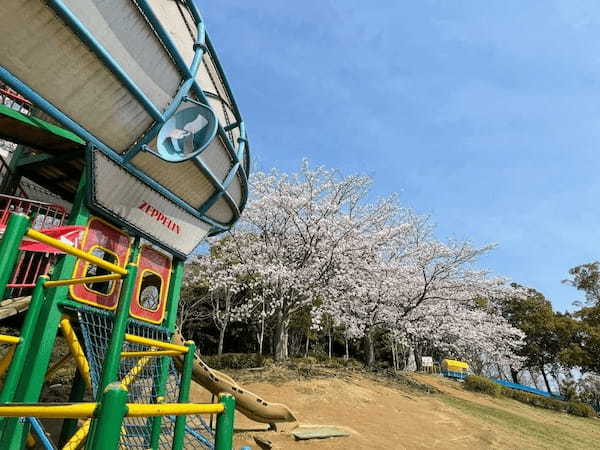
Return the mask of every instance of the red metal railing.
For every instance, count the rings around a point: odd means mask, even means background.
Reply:
[[[1,84],[0,85],[0,103],[23,114],[27,115],[31,114],[31,111],[33,106],[31,102],[16,92],[9,88]]]
[[[11,213],[16,212],[26,214],[32,218],[32,228],[37,229],[57,227],[63,225],[67,217],[67,212],[63,206],[0,194],[0,231],[5,228]],[[38,277],[47,273],[51,266],[55,261],[56,255],[46,253],[26,251],[21,251],[12,276],[7,286],[5,298],[12,298],[30,295]]]
[[[32,218],[32,226],[34,229],[51,228],[63,225],[67,215],[65,208],[59,205],[3,194],[0,194],[0,229],[4,229],[8,221],[10,214],[14,212],[26,214]]]

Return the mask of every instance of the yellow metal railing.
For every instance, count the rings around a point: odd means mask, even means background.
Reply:
[[[0,343],[13,344],[17,344],[21,341],[20,337],[7,335],[0,335]]]
[[[67,316],[63,316],[59,323],[61,331],[69,347],[71,354],[74,358],[79,371],[88,389],[92,392],[92,385],[90,367],[82,347],[72,326],[68,317]]]
[[[4,405],[0,406],[0,417],[35,417],[45,419],[76,418],[92,418],[99,403],[87,402],[86,403],[46,404],[24,404]],[[207,404],[185,403],[141,404],[129,403],[126,405],[127,411],[125,417],[142,417],[190,415],[205,414],[218,414],[224,412],[224,407],[222,403]]]
[[[77,278],[60,280],[48,281],[44,283],[44,287],[49,288],[61,286],[73,285],[80,284],[87,284],[100,282],[120,279],[123,276],[115,272],[114,274],[101,275],[81,278]]]
[[[173,356],[181,355],[181,351],[171,350],[158,350],[156,351],[125,351],[121,353],[121,358],[136,357],[152,357]]]
[[[114,273],[119,274],[124,276],[128,273],[126,269],[120,266],[113,264],[85,251],[76,248],[61,241],[48,236],[31,228],[27,231],[26,236],[39,242],[49,245],[62,251],[68,254],[84,260],[90,263]]]
[[[183,354],[187,353],[188,347],[175,344],[168,343],[152,339],[138,336],[130,334],[125,334],[125,339],[129,342],[155,347],[178,352],[179,354]]]

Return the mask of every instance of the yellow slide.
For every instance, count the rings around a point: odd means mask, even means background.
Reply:
[[[216,370],[212,369],[208,366],[196,355],[192,375],[193,381],[197,383],[215,395],[222,393],[228,393],[234,396],[236,400],[236,409],[250,419],[260,423],[266,423],[271,424],[285,422],[295,422],[297,419],[289,408],[285,405],[277,403],[269,403],[255,394],[241,387],[230,377]],[[176,332],[173,342],[182,345],[184,341],[180,333]],[[175,359],[179,366],[183,363],[183,356],[177,356]]]

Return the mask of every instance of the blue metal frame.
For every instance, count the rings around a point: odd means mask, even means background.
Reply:
[[[564,400],[564,397],[544,391],[528,386],[520,384],[507,381],[502,379],[496,378],[489,378],[494,382],[505,387],[530,393],[546,397],[553,398],[560,400]]]
[[[45,450],[56,450],[56,448],[49,439],[46,434],[41,424],[37,418],[33,417],[27,417],[26,419],[30,424],[34,433],[37,437],[39,443],[43,446]]]
[[[248,146],[245,127],[228,83],[210,40],[206,33],[202,17],[193,0],[184,1],[197,24],[197,35],[193,60],[190,68],[186,65],[169,35],[155,15],[147,0],[136,0],[137,6],[145,16],[174,62],[183,79],[182,83],[177,93],[164,112],[160,112],[156,107],[89,31],[71,12],[62,0],[48,0],[49,5],[98,57],[140,103],[156,122],[138,142],[122,155],[116,152],[90,132],[69,117],[0,65],[0,79],[22,94],[68,129],[101,151],[131,174],[197,218],[202,220],[211,226],[210,235],[218,234],[230,228],[238,218],[246,203],[248,194],[247,173],[249,169]],[[146,144],[154,138],[163,124],[174,114],[183,101],[195,101],[188,97],[191,90],[202,104],[209,106],[205,93],[195,80],[205,51],[209,52],[231,101],[236,122],[225,129],[219,124],[218,135],[224,144],[233,162],[233,166],[225,179],[222,183],[197,156],[193,161],[217,191],[200,206],[188,204],[168,189],[142,172],[130,163],[131,158],[140,151],[148,150]],[[226,223],[212,219],[205,214],[222,197],[233,211],[233,219]],[[227,190],[237,175],[241,184],[242,197],[239,207]],[[240,133],[237,144],[237,151],[226,132],[238,126]],[[154,152],[155,157],[161,157]]]

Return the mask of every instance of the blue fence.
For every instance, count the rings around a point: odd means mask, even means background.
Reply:
[[[496,378],[489,378],[493,381],[503,386],[513,389],[519,390],[538,395],[551,398],[555,398],[561,400],[565,399],[561,396],[557,395],[547,392],[528,386],[516,383],[511,382]]]

